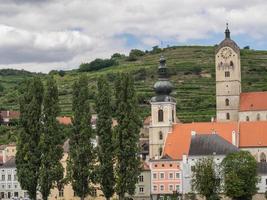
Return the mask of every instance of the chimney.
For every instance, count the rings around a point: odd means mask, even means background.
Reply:
[[[182,158],[183,163],[187,163],[188,161],[187,156],[188,155],[184,154],[183,153]]]

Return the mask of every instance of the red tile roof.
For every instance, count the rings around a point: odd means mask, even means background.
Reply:
[[[57,117],[58,122],[61,124],[65,125],[69,125],[73,122],[71,122],[71,117],[68,117],[65,116],[61,117]]]
[[[246,93],[241,93],[240,96],[240,103],[239,110],[242,111],[252,111],[263,110],[267,110],[267,92],[250,92]]]
[[[20,112],[16,111],[0,111],[0,114],[2,118],[17,119],[19,118],[20,114]]]
[[[242,147],[267,147],[267,121],[252,121],[250,122],[240,122],[240,129],[239,146]]]
[[[214,133],[219,135],[226,140],[231,143],[232,143],[232,131],[238,132],[238,123],[236,122],[202,122],[198,123],[176,124],[173,127],[173,132],[169,134],[166,140],[164,150],[164,155],[167,155],[174,159],[182,159],[183,154],[188,155],[190,144],[192,131],[195,131],[197,135],[198,134],[210,134]]]

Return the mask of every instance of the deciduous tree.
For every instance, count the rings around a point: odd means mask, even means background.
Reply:
[[[47,81],[44,99],[43,118],[43,129],[40,143],[41,151],[42,151],[41,156],[41,162],[39,182],[40,191],[44,200],[48,200],[47,199],[50,193],[51,188],[61,181],[63,178],[63,170],[64,170],[60,161],[63,155],[63,147],[62,149],[63,139],[62,141],[63,136],[61,133],[57,119],[56,119],[60,112],[58,94],[58,90],[56,82],[52,77],[49,77]]]
[[[91,121],[90,106],[88,98],[89,92],[88,87],[88,83],[87,76],[83,75],[74,83],[73,90],[73,105],[72,109],[74,114],[72,121],[73,127],[72,133],[70,135],[69,146],[70,144],[68,163],[68,176],[75,192],[82,200],[90,193],[93,189],[91,185],[94,175],[94,163],[95,157],[92,142],[92,134]]]
[[[111,95],[111,89],[108,84],[107,80],[102,77],[98,80],[97,87],[98,85],[98,92],[96,100],[97,122],[96,126],[96,130],[98,137],[99,144],[98,149],[99,168],[99,172],[98,177],[100,182],[101,188],[107,200],[111,198],[114,192],[115,181],[113,169],[114,161],[114,148],[112,137],[112,118]]]
[[[42,121],[41,123],[42,115],[43,90],[43,85],[40,78],[35,78],[27,82],[23,90],[23,93],[20,98],[20,125],[22,129],[18,137],[18,141],[16,159],[16,163],[18,179],[22,188],[28,191],[30,198],[34,200],[36,199],[37,188],[38,184],[39,173],[41,161],[40,137],[42,128]]]
[[[119,199],[124,199],[126,193],[133,195],[135,191],[135,184],[137,183],[140,170],[140,161],[138,156],[139,150],[138,146],[139,138],[139,134],[141,123],[140,118],[138,114],[138,106],[135,92],[134,87],[134,83],[132,77],[128,74],[123,74],[118,77],[115,85],[116,109],[116,117],[118,124],[116,128],[116,187],[116,191],[119,196]]]
[[[249,152],[245,151],[241,151],[227,155],[227,157],[223,160],[222,164],[223,168],[224,186],[224,191],[226,195],[235,200],[250,200],[255,193],[256,195],[257,189],[256,184],[258,183],[257,170],[257,163],[255,159]]]

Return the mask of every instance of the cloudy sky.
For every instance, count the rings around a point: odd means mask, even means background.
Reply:
[[[0,68],[16,68],[39,72],[48,72],[53,69],[70,69],[77,68],[81,62],[88,62],[98,57],[103,58],[110,57],[113,53],[118,52],[127,54],[131,48],[149,49],[153,46],[158,45],[162,47],[169,45],[214,45],[224,38],[225,23],[229,22],[232,38],[242,47],[248,45],[254,49],[267,49],[267,0],[262,0],[0,0]]]

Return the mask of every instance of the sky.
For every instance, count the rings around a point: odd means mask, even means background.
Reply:
[[[248,45],[253,49],[267,50],[267,0],[261,0],[0,0],[0,69],[7,68],[22,69],[35,72],[48,72],[52,70],[68,70],[78,68],[81,63],[89,62],[97,58],[109,58],[114,52],[122,53],[127,55],[131,49],[137,48],[143,50],[149,50],[156,45],[163,48],[169,45],[214,45],[224,39],[225,25],[228,21],[231,34],[231,38],[236,41],[241,48]]]

